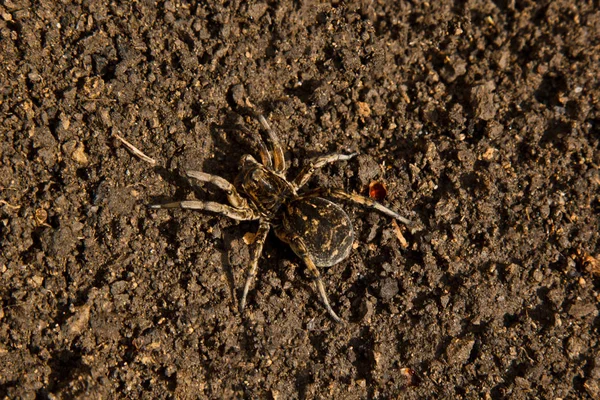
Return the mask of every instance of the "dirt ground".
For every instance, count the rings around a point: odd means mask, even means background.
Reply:
[[[600,399],[600,171],[600,6],[598,1],[368,1],[345,4],[281,1],[192,4],[175,0],[122,2],[5,0],[0,7],[0,397],[7,398],[407,399]],[[212,185],[194,185],[183,177],[186,170],[200,170],[234,180],[243,153],[255,153],[243,131],[259,132],[245,99],[266,116],[281,138],[292,178],[310,157],[333,152],[360,152],[357,158],[324,167],[306,186],[341,187],[365,195],[372,180],[387,185],[385,204],[416,223],[399,230],[382,214],[344,203],[355,229],[355,246],[347,260],[321,271],[333,308],[347,323],[337,325],[324,310],[301,260],[271,233],[267,239],[257,278],[242,316],[237,307],[250,255],[243,235],[257,230],[257,222],[237,222],[215,214],[177,210],[148,210],[147,204],[190,198],[226,200],[224,194]],[[131,153],[117,137],[122,137],[158,162],[153,166]]]

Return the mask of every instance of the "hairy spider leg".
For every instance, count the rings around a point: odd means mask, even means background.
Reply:
[[[156,209],[170,209],[177,208],[208,211],[222,214],[232,219],[244,221],[251,220],[255,220],[259,218],[251,208],[236,208],[216,202],[192,201],[181,201],[177,202],[173,202],[164,204],[159,204],[149,205],[149,208]]]
[[[249,267],[247,271],[246,279],[241,299],[240,298],[239,309],[241,314],[245,306],[248,292],[251,285],[257,274],[258,268],[258,263],[263,250],[263,246],[270,228],[270,224],[267,222],[261,222],[254,239],[254,245],[253,252]]]
[[[260,135],[247,129],[244,127],[239,127],[243,132],[248,135],[254,137],[259,148],[259,154],[261,159],[261,163],[268,169],[273,169],[273,164],[271,155],[265,143]]]
[[[370,198],[355,194],[349,194],[340,189],[332,188],[318,188],[305,193],[300,197],[330,197],[353,202],[376,210],[401,222],[407,225],[412,225],[411,221],[401,216],[392,210],[375,201]]]
[[[296,255],[300,257],[303,260],[307,267],[309,272],[315,281],[316,288],[326,309],[332,318],[338,323],[342,323],[343,321],[333,310],[329,302],[320,273],[310,256],[309,252],[302,238],[297,235],[289,233],[281,229],[277,229],[275,232],[279,239],[286,243],[288,243]]]
[[[199,171],[186,171],[186,173],[189,178],[193,178],[202,182],[206,182],[211,183],[226,192],[228,200],[231,205],[236,208],[248,208],[247,202],[244,198],[240,196],[233,184],[221,177],[214,175],[209,174]]]
[[[259,114],[257,117],[259,121],[263,127],[267,132],[270,141],[273,148],[274,170],[277,172],[285,172],[286,168],[284,153],[279,140],[276,134],[271,128],[269,124],[263,115]]]
[[[329,163],[332,163],[338,161],[348,160],[352,158],[358,154],[356,153],[346,155],[344,154],[333,154],[321,156],[316,158],[309,161],[309,164],[304,167],[292,183],[296,189],[298,189],[305,185],[309,180],[314,172],[318,169]]]

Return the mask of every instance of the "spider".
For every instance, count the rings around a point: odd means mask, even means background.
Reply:
[[[223,190],[227,194],[228,205],[210,201],[188,200],[148,206],[154,209],[168,209],[177,208],[208,211],[222,214],[230,218],[243,221],[258,220],[259,226],[253,240],[254,247],[238,309],[243,312],[250,287],[257,274],[258,264],[268,232],[272,228],[278,238],[289,245],[296,255],[302,259],[315,282],[317,291],[329,315],[338,323],[343,321],[334,311],[329,302],[318,267],[328,267],[336,264],[348,257],[354,240],[353,226],[346,212],[338,205],[322,197],[350,201],[374,209],[407,225],[412,223],[385,206],[367,197],[347,193],[337,188],[319,188],[300,193],[300,189],[307,183],[315,171],[327,164],[353,158],[357,153],[324,155],[311,160],[292,181],[285,178],[286,166],[283,150],[277,136],[263,116],[257,115],[258,120],[266,132],[270,149],[258,134],[257,141],[261,162],[250,155],[242,155],[240,172],[233,184],[221,177],[198,171],[186,171],[187,176],[202,182],[208,182]]]

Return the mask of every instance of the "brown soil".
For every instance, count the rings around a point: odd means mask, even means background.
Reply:
[[[6,0],[0,7],[0,191],[0,396],[11,398],[236,398],[311,399],[600,398],[600,197],[600,14],[598,1],[366,1],[347,5],[292,2],[229,2],[198,6],[178,1],[103,2]],[[259,130],[242,101],[245,95],[279,132],[293,176],[308,158],[331,152],[360,152],[359,158],[325,167],[308,186],[338,186],[364,195],[371,180],[385,183],[388,195],[382,202],[416,222],[414,229],[400,228],[408,244],[404,247],[388,217],[345,204],[356,230],[355,248],[348,259],[322,272],[333,307],[347,323],[336,325],[325,311],[299,258],[272,235],[268,236],[258,278],[243,316],[236,309],[250,254],[242,236],[257,229],[257,223],[238,223],[216,214],[146,209],[148,203],[187,198],[225,200],[223,193],[209,185],[194,186],[181,176],[187,168],[235,178],[239,157],[249,150],[239,127]],[[158,161],[154,168],[130,153],[114,135],[121,136]]]

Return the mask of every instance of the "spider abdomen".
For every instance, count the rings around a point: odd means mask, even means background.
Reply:
[[[338,205],[328,200],[317,197],[306,197],[297,199],[287,204],[282,216],[282,228],[289,234],[296,234],[302,239],[315,265],[321,267],[326,267],[334,265],[346,258],[351,251],[354,238],[353,226],[346,212]]]

